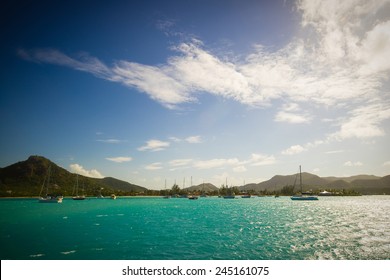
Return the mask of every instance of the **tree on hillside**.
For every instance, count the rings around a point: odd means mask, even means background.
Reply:
[[[181,189],[180,188],[176,183],[172,186],[171,190],[171,194],[173,195],[178,194],[180,194]]]

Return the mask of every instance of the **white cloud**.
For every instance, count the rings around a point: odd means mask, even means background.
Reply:
[[[334,151],[330,151],[324,152],[327,154],[333,154],[342,153],[345,151],[343,150],[332,150]]]
[[[390,59],[382,59],[385,57],[390,58],[390,21],[385,21],[387,22],[380,23],[367,33],[363,41],[361,42],[362,48],[360,55],[360,57],[366,64],[362,67],[361,71],[368,74],[377,73],[384,71],[390,70]]]
[[[98,178],[102,178],[104,177],[100,172],[95,169],[87,170],[82,166],[78,164],[71,164],[70,167],[71,172],[78,173],[76,174],[82,175],[87,177]]]
[[[144,65],[125,61],[121,61],[113,67],[113,74],[117,80],[127,86],[137,88],[139,91],[147,93],[152,99],[157,101],[169,108],[174,108],[176,104],[194,101],[195,99],[190,96],[188,88],[174,78],[169,75],[170,69]]]
[[[187,137],[185,140],[189,143],[194,144],[203,142],[202,141],[201,136],[189,136],[191,137]]]
[[[181,142],[182,140],[180,138],[174,137],[169,137],[170,140],[174,142]]]
[[[215,159],[199,161],[196,161],[193,166],[198,169],[205,169],[220,168],[233,165],[237,165],[239,162],[240,161],[236,158],[226,159],[221,158],[223,159]]]
[[[298,104],[296,103],[289,103],[291,104],[286,104],[283,106],[281,111],[279,111],[275,117],[275,121],[280,122],[286,122],[295,124],[302,123],[309,123],[311,119],[306,112],[302,112],[302,110]]]
[[[130,157],[112,157],[110,158],[106,158],[106,160],[107,160],[119,163],[128,162],[132,160],[132,158]]]
[[[348,161],[344,163],[344,166],[352,167],[355,166],[361,166],[364,164],[359,161],[354,162],[350,161]]]
[[[274,101],[308,103],[327,108],[335,107],[342,108],[348,116],[340,126],[340,130],[332,135],[335,139],[379,137],[383,135],[382,121],[389,118],[388,108],[381,106],[387,97],[382,90],[384,83],[388,81],[390,66],[390,6],[386,0],[354,0],[342,1],[302,0],[297,3],[297,11],[301,13],[301,30],[288,45],[276,50],[257,45],[248,55],[225,57],[208,49],[200,40],[192,39],[173,47],[176,54],[168,58],[166,63],[154,66],[121,60],[108,66],[98,59],[83,53],[74,58],[56,50],[19,50],[19,56],[27,60],[61,65],[93,74],[97,77],[120,83],[145,93],[152,99],[169,108],[175,108],[180,104],[188,102],[196,102],[198,93],[206,93],[231,99],[250,106],[269,106]],[[313,117],[292,106],[283,108],[276,114],[275,121],[293,123],[310,123]],[[159,28],[169,31],[173,22],[168,20],[159,24]],[[360,105],[371,101],[371,112]],[[155,150],[148,145],[139,149],[144,150]],[[358,123],[364,125],[358,129]],[[157,150],[168,147],[160,146]],[[380,117],[375,120],[375,115]]]
[[[281,153],[284,155],[292,155],[300,153],[306,150],[308,150],[300,145],[294,145],[292,146],[287,149],[282,151]]]
[[[263,155],[253,153],[249,159],[241,160],[234,158],[224,159],[226,158],[221,158],[206,160],[198,160],[193,163],[193,167],[200,169],[206,169],[221,168],[232,167],[234,172],[243,172],[244,168],[246,170],[245,165],[255,166],[270,165],[275,164],[276,160],[274,156]]]
[[[306,123],[310,122],[310,119],[307,117],[306,116],[295,113],[281,111],[277,113],[277,114],[275,117],[275,121],[280,122],[297,123],[295,124],[302,123]]]
[[[385,133],[380,124],[385,120],[390,119],[390,105],[383,103],[380,104],[376,103],[371,104],[366,104],[351,111],[350,114],[352,116],[342,121],[339,131],[329,136],[334,139],[340,140],[350,138],[356,138],[363,139],[381,136],[383,136]]]
[[[163,168],[162,165],[162,163],[160,162],[157,162],[150,164],[146,166],[145,167],[146,170],[158,170]]]
[[[160,151],[165,149],[171,145],[169,144],[171,143],[158,140],[153,139],[146,142],[146,145],[143,146],[138,148],[139,151],[148,151],[146,150],[155,151]]]
[[[87,72],[92,74],[100,78],[103,78],[108,80],[115,81],[115,76],[114,78],[112,74],[112,70],[99,60],[99,59],[92,57],[86,53],[79,53],[77,58],[72,58],[55,49],[39,49],[32,51],[22,50],[24,49],[19,49],[18,52],[19,56],[27,60],[39,63],[41,62],[59,65],[69,67],[81,71]]]
[[[245,162],[253,166],[260,166],[267,165],[271,165],[276,163],[276,160],[274,156],[273,155],[269,156],[268,155],[258,154],[255,153],[251,155],[251,158],[247,161]]]
[[[383,163],[383,166],[390,166],[390,161],[387,161]]]
[[[238,167],[234,167],[233,170],[233,171],[238,173],[242,172],[246,172],[247,170],[245,166],[236,166]]]
[[[121,140],[110,138],[112,139],[99,139],[95,141],[105,143],[112,144],[116,144],[124,142],[125,141]]]
[[[177,159],[169,161],[169,165],[173,167],[180,167],[189,165],[193,160],[191,159]]]

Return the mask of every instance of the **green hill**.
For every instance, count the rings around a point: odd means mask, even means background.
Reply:
[[[74,189],[76,182],[76,174],[72,173],[41,156],[30,156],[27,160],[16,163],[0,169],[0,197],[15,197],[38,196],[41,191],[42,187],[50,165],[51,171],[51,183],[50,192],[69,196],[74,195]],[[320,177],[316,175],[304,172],[302,173],[303,191],[312,190],[315,192],[322,190],[344,190],[366,194],[390,194],[390,175],[383,177],[379,177],[371,175],[359,175],[348,177]],[[133,195],[139,193],[159,195],[160,191],[151,191],[143,187],[110,177],[100,179],[87,177],[78,175],[79,189],[84,189],[84,195],[91,196],[95,196],[101,192],[105,196],[114,193],[118,195]],[[287,186],[291,189],[295,183],[294,192],[299,191],[299,174],[292,175],[277,175],[266,181],[258,183],[251,183],[239,187],[239,191],[250,191],[267,193],[278,192]],[[195,186],[192,186],[183,190],[185,192],[203,192],[210,193],[217,192],[218,188],[210,183],[206,183]]]
[[[371,175],[359,175],[348,177],[320,177],[316,175],[304,172],[302,173],[303,191],[313,190],[314,192],[326,189],[329,190],[345,190],[358,192],[358,193],[370,195],[375,194],[390,194],[390,175],[383,177],[379,177]],[[277,175],[266,181],[255,184],[248,184],[238,188],[242,191],[248,191],[252,190],[256,192],[271,192],[280,191],[283,187],[295,185],[294,191],[298,191],[299,185],[299,174],[295,174],[291,175]]]
[[[277,191],[281,189],[285,186],[292,185],[296,184],[296,188],[298,188],[299,182],[299,174],[295,174],[291,175],[277,175],[273,177],[269,180],[256,184],[248,184],[239,188],[240,190],[245,191],[253,190],[256,191],[269,191],[267,192]],[[303,172],[302,175],[303,186],[304,190],[309,189],[317,188],[319,186],[324,186],[329,182],[324,179],[316,175],[305,172]]]
[[[187,192],[194,192],[209,193],[213,192],[218,191],[218,188],[212,184],[210,183],[203,183],[205,184],[201,184],[194,186],[193,186],[186,188],[182,189]]]
[[[40,156],[30,156],[26,161],[22,161],[0,169],[0,197],[6,197],[29,196],[37,196],[39,195],[50,165],[51,171],[51,184],[49,192],[70,196],[74,194],[74,189],[76,182],[76,174],[71,173],[47,159]],[[147,191],[146,188],[128,183],[114,178],[106,178],[100,179],[87,177],[79,175],[79,187],[84,188],[84,194],[88,196],[96,196],[100,191],[103,195],[107,195],[114,193],[121,195],[125,195]]]

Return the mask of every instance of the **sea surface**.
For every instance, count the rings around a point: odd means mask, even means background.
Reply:
[[[38,199],[0,199],[0,259],[47,260],[150,260],[208,260],[235,259],[252,260],[264,259],[271,260],[299,260],[314,259],[363,260],[390,259],[390,196],[382,196],[336,197],[320,197],[318,201],[293,201],[288,197],[263,197],[228,199],[209,197],[192,200],[180,198],[164,199],[160,197],[120,197],[116,200],[91,198],[83,201],[75,201],[65,198],[62,204],[38,203]]]

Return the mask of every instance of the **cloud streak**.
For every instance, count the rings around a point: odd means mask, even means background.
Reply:
[[[118,163],[128,162],[132,160],[132,158],[130,157],[109,157],[111,158],[106,158],[106,160],[107,160]]]
[[[146,145],[142,146],[137,149],[140,151],[159,151],[164,150],[171,145],[169,144],[171,143],[154,139],[153,139],[146,142]]]
[[[175,159],[168,162],[168,164],[171,168],[171,172],[177,169],[190,168],[188,167],[194,168],[199,170],[214,169],[222,169],[231,168],[235,172],[242,172],[246,171],[248,166],[257,166],[272,165],[276,163],[276,159],[273,155],[269,155],[257,154],[253,153],[248,159],[241,160],[237,158],[218,158],[202,160],[197,160],[188,158],[186,159]],[[162,168],[163,163],[159,162],[147,166],[147,170],[157,170]]]

